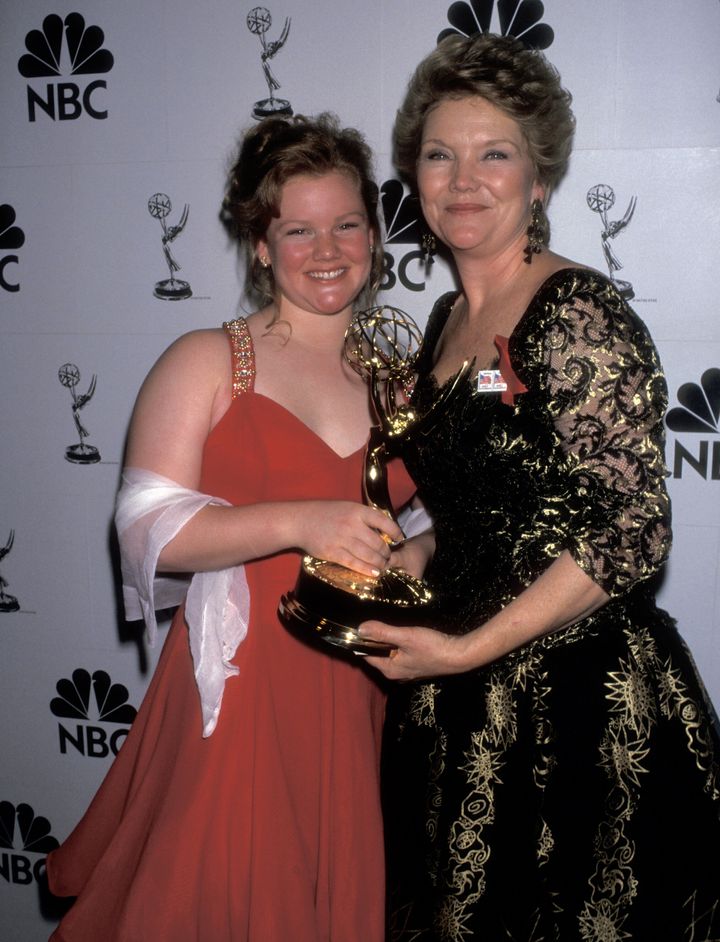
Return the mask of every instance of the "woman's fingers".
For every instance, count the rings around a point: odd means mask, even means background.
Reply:
[[[368,526],[379,534],[386,544],[394,544],[400,542],[405,538],[402,530],[396,522],[386,514],[373,508],[368,508],[370,514],[367,520]]]
[[[366,661],[391,680],[418,680],[451,673],[459,673],[467,669],[464,662],[464,640],[462,636],[452,636],[432,629],[421,627],[395,627],[376,621],[366,621],[359,626],[358,633],[363,638],[384,642],[396,649],[392,657],[367,657]]]
[[[376,576],[387,567],[392,552],[392,544],[403,539],[402,531],[395,521],[380,510],[360,503],[318,501],[309,503],[298,511],[299,524],[297,528],[304,551],[314,556],[331,561],[369,576]]]

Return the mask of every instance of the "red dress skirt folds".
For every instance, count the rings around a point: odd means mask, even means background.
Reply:
[[[285,552],[246,564],[251,603],[248,634],[234,657],[240,675],[227,680],[217,728],[203,739],[199,700],[182,609],[175,616],[150,686],[126,741],[83,819],[63,844],[48,857],[48,877],[54,894],[78,897],[52,937],[53,942],[359,942],[380,942],[384,937],[385,876],[379,788],[379,761],[385,696],[361,661],[301,642],[283,627],[276,616],[279,597],[294,585],[301,558],[298,552]],[[206,442],[200,490],[238,505],[281,500],[332,499],[361,500],[363,449],[343,458],[291,413],[252,389],[239,393]],[[408,501],[415,488],[400,463],[391,463],[389,484],[397,507]]]

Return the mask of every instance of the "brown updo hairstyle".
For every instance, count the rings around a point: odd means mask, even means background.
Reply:
[[[540,51],[526,47],[515,37],[481,33],[471,37],[452,35],[445,38],[417,67],[409,83],[404,100],[397,114],[394,130],[394,160],[399,173],[416,189],[416,167],[421,145],[424,122],[430,110],[443,100],[479,96],[501,110],[518,124],[524,136],[538,181],[546,190],[545,201],[567,171],[576,121],[571,109],[571,95],[562,87],[559,74]]]
[[[335,170],[343,173],[357,183],[373,237],[370,277],[367,292],[371,298],[381,282],[383,265],[383,243],[378,213],[379,191],[373,175],[371,150],[360,133],[354,129],[341,127],[335,115],[326,112],[315,116],[268,117],[246,131],[241,140],[238,154],[230,170],[223,206],[224,220],[236,237],[244,244],[247,257],[247,284],[265,303],[274,299],[276,286],[271,268],[262,268],[256,255],[257,242],[265,237],[272,218],[279,216],[283,185],[299,174],[321,176]]]

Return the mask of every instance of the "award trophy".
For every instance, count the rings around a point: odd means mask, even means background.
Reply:
[[[0,575],[0,612],[14,612],[19,610],[20,606],[17,598],[11,594],[4,591],[8,584],[7,580]],[[0,561],[9,554],[14,542],[14,530],[11,529],[8,540],[5,546],[0,549]]]
[[[454,395],[461,380],[470,368],[466,362],[426,413],[419,415],[410,402],[397,402],[397,389],[410,380],[421,339],[419,328],[406,313],[388,306],[379,306],[360,313],[353,320],[345,337],[345,357],[354,370],[369,380],[371,399],[378,423],[371,428],[364,461],[363,490],[366,502],[395,520],[387,483],[387,461],[398,448],[414,436],[425,432],[442,416],[444,407]],[[307,555],[303,559],[295,587],[280,598],[279,615],[286,626],[356,654],[389,655],[392,645],[362,638],[357,633],[358,624],[369,619],[376,619],[400,626],[429,623],[433,616],[433,596],[427,585],[399,568],[386,568],[375,579],[337,564]]]
[[[615,193],[609,185],[599,184],[591,187],[586,196],[587,203],[590,209],[600,215],[602,221],[603,229],[601,236],[603,251],[609,271],[609,276],[621,296],[627,300],[634,298],[634,289],[630,282],[615,278],[615,273],[623,267],[610,243],[629,223],[634,213],[636,202],[636,197],[632,195],[627,209],[622,219],[612,221],[608,220],[607,211],[612,208],[615,202]]]
[[[65,453],[65,459],[73,463],[82,464],[96,463],[101,460],[99,452],[95,446],[86,444],[85,440],[89,434],[80,421],[79,412],[93,396],[96,386],[96,374],[92,378],[86,394],[76,394],[76,387],[80,380],[80,372],[77,366],[68,362],[59,368],[58,377],[62,385],[70,390],[72,397],[72,410],[74,422],[80,439],[79,444],[74,444],[67,447]]]
[[[148,201],[148,211],[153,218],[159,219],[162,227],[162,247],[169,270],[170,278],[155,283],[154,296],[163,300],[181,300],[191,297],[192,291],[188,282],[174,277],[181,267],[171,253],[170,245],[184,229],[188,218],[189,206],[185,204],[181,217],[177,225],[168,226],[166,220],[172,209],[172,205],[168,195],[161,193],[156,193]]]
[[[261,58],[263,71],[268,88],[268,98],[256,102],[253,111],[253,116],[258,119],[271,116],[284,115],[291,116],[293,112],[290,102],[284,99],[274,97],[274,92],[281,87],[268,65],[268,60],[273,58],[286,42],[289,32],[291,20],[287,17],[279,39],[270,42],[266,41],[266,34],[272,24],[272,18],[269,10],[263,7],[255,7],[247,14],[246,23],[249,30],[260,38],[262,49]]]

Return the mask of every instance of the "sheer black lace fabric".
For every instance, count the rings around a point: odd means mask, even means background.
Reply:
[[[527,645],[486,668],[463,675],[394,689],[390,700],[385,773],[393,940],[422,940],[665,940],[699,938],[700,912],[707,913],[704,931],[720,936],[720,751],[705,691],[672,619],[654,605],[653,578],[667,557],[671,540],[670,508],[665,486],[663,417],[668,397],[660,363],[647,329],[605,278],[586,269],[558,271],[542,285],[508,341],[511,367],[526,389],[506,404],[498,392],[477,391],[472,373],[440,422],[408,447],[403,457],[436,524],[436,553],[426,575],[436,594],[441,614],[434,626],[451,634],[480,626],[535,580],[564,550],[610,595],[610,602],[590,617]],[[432,372],[434,350],[456,294],[441,297],[428,323],[413,398],[421,413],[440,393]]]

